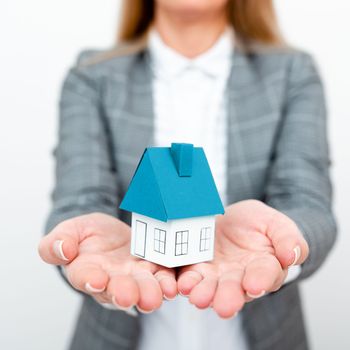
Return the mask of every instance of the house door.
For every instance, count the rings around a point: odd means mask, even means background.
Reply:
[[[136,226],[135,243],[134,247],[135,255],[137,255],[144,258],[145,257],[146,245],[146,238],[147,224],[144,222],[137,220],[136,221]]]

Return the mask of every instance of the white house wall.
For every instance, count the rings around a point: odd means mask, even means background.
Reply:
[[[171,226],[168,222],[164,222],[148,217],[138,214],[132,212],[132,227],[131,250],[131,254],[143,258],[135,253],[136,224],[136,220],[147,223],[146,245],[145,254],[144,258],[148,260],[164,266],[168,266],[169,262],[169,254],[171,249],[170,245],[175,244],[171,242],[173,238],[171,232]],[[157,228],[166,231],[166,245],[165,243],[166,250],[164,254],[154,251],[154,230]]]
[[[215,216],[206,216],[202,217],[198,217],[186,219],[172,220],[168,222],[171,224],[171,230],[173,238],[173,249],[172,254],[170,257],[172,261],[170,266],[178,266],[187,265],[200,262],[211,260],[213,258],[215,235]],[[181,231],[186,231],[187,229],[189,231],[188,248],[188,254],[186,255],[174,256],[175,240],[176,232]],[[210,227],[212,228],[210,244],[210,249],[206,251],[199,251],[200,243],[200,237],[201,229],[206,227]]]
[[[135,255],[164,266],[173,267],[191,264],[211,260],[213,256],[215,232],[215,216],[209,216],[175,220],[169,220],[168,222],[164,222],[144,216],[133,212],[132,220],[131,254]],[[136,221],[145,222],[147,226],[145,256],[145,257],[135,254]],[[177,231],[189,231],[188,244],[188,254],[176,256],[175,253],[175,239]],[[160,229],[166,231],[165,255],[154,250],[154,229]],[[206,251],[200,251],[200,232],[203,227],[212,227],[210,246],[210,249]]]

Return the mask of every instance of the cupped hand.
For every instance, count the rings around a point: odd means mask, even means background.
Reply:
[[[130,255],[130,243],[131,231],[129,226],[114,217],[100,213],[93,213],[66,220],[58,225],[47,235],[41,241],[39,247],[39,254],[44,261],[50,264],[63,265],[68,280],[74,288],[91,295],[98,301],[102,303],[114,303],[117,307],[126,309],[136,305],[140,311],[149,312],[159,308],[164,297],[170,299],[175,297],[177,293],[175,274],[173,270],[142,260]]]
[[[189,301],[199,308],[206,308],[210,306],[223,318],[228,318],[233,316],[243,307],[244,303],[279,289],[287,275],[287,270],[289,266],[303,263],[308,255],[308,245],[294,222],[285,215],[257,200],[245,200],[232,205],[226,208],[225,214],[217,217],[214,259],[209,262],[196,264],[184,267],[180,271],[178,279],[178,289],[181,294],[189,296]]]

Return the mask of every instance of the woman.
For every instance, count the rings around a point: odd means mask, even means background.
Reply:
[[[311,57],[285,46],[278,31],[271,1],[237,0],[127,0],[124,5],[119,46],[107,53],[84,52],[68,75],[62,90],[59,143],[57,150],[57,183],[53,198],[55,203],[47,225],[48,235],[42,240],[39,249],[42,258],[49,263],[59,265],[70,284],[86,295],[70,349],[213,349],[308,349],[302,317],[297,281],[310,276],[321,264],[335,241],[336,228],[331,209],[331,189],[328,172],[329,163],[326,134],[326,120],[323,90]],[[204,147],[222,198],[226,205],[225,214],[216,219],[215,260],[174,270],[143,261],[129,255],[130,227],[128,214],[117,209],[144,149],[148,145],[167,146],[173,141],[190,142]],[[140,311],[135,316],[133,305]],[[176,296],[177,292],[188,297]]]

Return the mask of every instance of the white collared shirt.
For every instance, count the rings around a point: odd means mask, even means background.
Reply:
[[[158,34],[154,31],[150,33],[149,46],[154,76],[153,83],[155,122],[155,145],[168,147],[173,142],[181,142],[190,143],[204,148],[208,160],[223,203],[226,203],[226,167],[227,151],[225,91],[226,84],[231,70],[233,50],[233,33],[228,29],[211,49],[194,59],[189,59],[181,55],[164,44]]]
[[[225,91],[232,64],[233,46],[233,37],[232,32],[229,28],[219,39],[211,49],[194,59],[185,58],[164,44],[158,34],[154,31],[150,32],[149,47],[154,76],[153,83],[155,122],[155,145],[168,147],[173,142],[184,142],[203,147],[207,157],[219,192],[224,205],[226,204],[226,172],[227,148],[226,123],[227,113]],[[243,350],[247,349],[244,332],[242,328],[240,314],[233,319],[227,320],[220,319],[212,309],[200,310],[188,302],[187,298],[179,296],[173,301],[165,301],[160,309],[151,314],[141,315],[141,335],[138,350],[208,350],[212,349],[229,350]]]
[[[155,30],[150,33],[149,44],[153,74],[153,88],[155,119],[155,145],[168,147],[173,142],[187,142],[204,148],[207,157],[223,204],[227,205],[226,185],[227,143],[227,127],[226,88],[233,61],[233,33],[232,29],[227,29],[211,49],[194,59],[188,59],[165,45]],[[226,320],[220,319],[212,309],[199,310],[188,302],[187,298],[178,295],[174,301],[165,301],[160,309],[150,314],[141,315],[141,334],[138,350],[209,350],[213,349],[228,350],[247,350],[248,346],[242,325],[240,313],[233,319]],[[294,266],[289,269],[286,284],[298,276],[301,270],[300,266]]]

